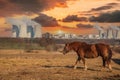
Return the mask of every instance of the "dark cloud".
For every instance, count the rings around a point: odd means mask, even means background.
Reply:
[[[23,13],[19,7],[15,4],[11,3],[7,0],[0,0],[0,17],[4,17],[9,16],[16,14],[23,14]]]
[[[115,5],[118,5],[118,3],[109,3],[106,5],[113,5],[111,6]]]
[[[28,9],[26,10],[31,10],[32,12],[33,9],[41,11],[48,9],[50,9],[56,7],[67,7],[67,3],[66,2],[70,0],[9,0],[9,2],[14,3],[19,5],[19,7],[20,7],[24,10]],[[27,9],[25,9],[25,8],[26,8]]]
[[[96,11],[107,10],[113,8],[111,5],[106,5],[108,6],[103,6],[96,8],[92,8],[91,11]]]
[[[92,8],[89,12],[95,11],[99,11],[111,9],[117,5],[119,4],[117,3],[109,3],[104,6],[101,6],[96,8]]]
[[[0,3],[0,9],[4,8],[5,5],[6,7],[6,2],[1,0]]]
[[[45,2],[43,2],[40,0],[40,3],[39,0],[8,0],[10,3],[16,4],[17,6],[15,6],[21,8],[22,11],[28,11],[28,12],[38,12],[38,11],[42,11],[44,9]],[[45,0],[44,1],[45,1]],[[40,4],[41,3],[41,4]]]
[[[120,22],[120,11],[118,10],[110,13],[105,13],[101,14],[97,17],[93,16],[88,19],[93,22],[94,22],[98,21],[96,22]]]
[[[47,10],[54,9],[52,8],[59,7],[64,7],[62,8],[67,7],[67,1],[72,1],[70,0],[0,0],[0,14],[1,12],[0,17],[2,16],[3,17],[16,14],[25,14],[27,12],[30,14],[36,13],[37,14],[40,12]]]
[[[87,18],[85,17],[79,17],[76,15],[69,15],[65,18],[61,20],[64,22],[68,22],[79,21],[87,21]]]
[[[93,28],[93,25],[89,24],[82,24],[80,23],[76,25],[78,28],[84,28],[88,29],[89,28]]]
[[[54,27],[59,26],[59,25],[56,19],[52,17],[48,16],[44,14],[40,14],[39,16],[33,19],[35,21],[39,23],[44,27]]]

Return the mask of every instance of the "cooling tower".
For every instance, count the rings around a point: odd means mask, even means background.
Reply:
[[[41,33],[42,29],[41,31],[41,25],[37,26],[35,28],[35,38],[41,38],[42,36],[42,31]]]
[[[34,28],[33,26],[32,26],[27,26],[27,32],[28,38],[34,38],[34,33],[35,35]]]
[[[113,34],[114,34],[112,29],[107,29],[107,37],[108,39],[112,39],[113,38]]]
[[[12,25],[12,37],[15,37],[13,38],[17,37],[18,39],[20,32],[19,26],[15,25]]]
[[[117,30],[113,29],[112,28],[113,39],[117,39]]]
[[[105,37],[104,32],[103,30],[99,30],[99,35],[100,39],[103,39]]]
[[[27,28],[25,24],[24,24],[20,26],[20,33],[19,37],[22,38],[28,38],[27,33]]]
[[[114,39],[120,39],[120,31],[119,33],[120,29],[120,28],[116,26],[113,26],[113,25],[109,28],[112,29],[112,35]]]
[[[23,23],[24,21],[27,26],[27,30],[28,38],[41,38],[42,37],[41,26],[41,25],[32,20],[27,17],[24,16],[22,19]]]
[[[120,30],[118,30],[116,34],[117,39],[120,39]]]
[[[23,17],[20,19],[10,18],[6,18],[6,22],[12,25],[12,37],[14,37],[19,38],[17,37],[24,38],[38,38],[42,37],[41,26],[41,25],[30,19],[29,18],[24,16],[25,17]]]
[[[97,29],[99,33],[99,38],[101,39],[105,38],[105,35],[103,27],[99,26],[98,22],[95,23],[93,28]]]

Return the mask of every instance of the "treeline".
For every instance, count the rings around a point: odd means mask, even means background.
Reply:
[[[60,45],[64,45],[63,44],[75,41],[80,41],[89,43],[93,44],[91,43],[98,43],[98,42],[102,43],[106,43],[112,45],[118,45],[120,44],[120,40],[118,39],[119,40],[111,39],[61,39],[47,38],[0,38],[0,49],[48,49],[49,51],[49,47],[50,48],[54,50],[56,50],[60,47],[62,46]]]

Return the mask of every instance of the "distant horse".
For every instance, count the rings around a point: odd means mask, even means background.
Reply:
[[[69,43],[65,44],[65,46],[63,50],[63,54],[65,54],[72,50],[74,50],[77,54],[78,57],[75,63],[74,68],[75,69],[76,69],[78,61],[82,60],[82,61],[84,65],[85,70],[87,70],[87,66],[85,60],[85,58],[95,58],[99,56],[103,57],[102,58],[103,64],[103,68],[105,68],[107,63],[108,66],[110,71],[111,70],[112,70],[111,64],[112,52],[109,46],[109,45],[101,43],[93,44],[88,44],[84,42],[71,42],[73,43]]]

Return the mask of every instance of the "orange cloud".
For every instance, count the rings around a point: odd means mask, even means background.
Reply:
[[[95,30],[91,28],[87,29],[87,28],[81,28],[81,25],[79,23],[81,23],[81,21],[78,19],[81,17],[87,17],[87,18],[93,15],[99,15],[101,12],[106,11],[111,11],[119,9],[120,5],[119,6],[116,4],[120,3],[119,0],[0,0],[0,17],[14,16],[15,17],[21,16],[25,14],[31,16],[29,17],[35,18],[37,14],[38,18],[40,13],[44,13],[44,14],[48,15],[46,19],[45,17],[44,24],[48,27],[43,27],[43,32],[47,32],[56,33],[57,30],[63,30],[64,32],[80,34],[84,34],[95,33]],[[6,36],[10,34],[9,27],[10,29],[10,25],[6,25],[2,22],[5,20],[0,20],[1,21],[0,25],[0,29],[1,27],[4,29],[1,29],[0,34],[1,35],[3,36],[4,35]],[[73,22],[66,22],[66,23],[61,21],[57,21],[57,19],[64,19],[64,18],[69,15],[77,15],[76,19],[70,21],[75,21]],[[93,10],[91,9],[97,10],[99,11],[93,11],[88,13],[88,11]],[[107,6],[111,6],[113,7],[109,7],[105,8],[106,4]],[[86,21],[82,22],[83,23],[86,24]],[[78,24],[79,24],[78,28],[76,25]],[[63,26],[67,26],[68,27],[63,27]],[[33,13],[35,16],[33,17]],[[82,25],[82,26],[86,26],[85,25]],[[88,28],[88,24],[87,26]],[[47,21],[49,22],[46,22]]]

